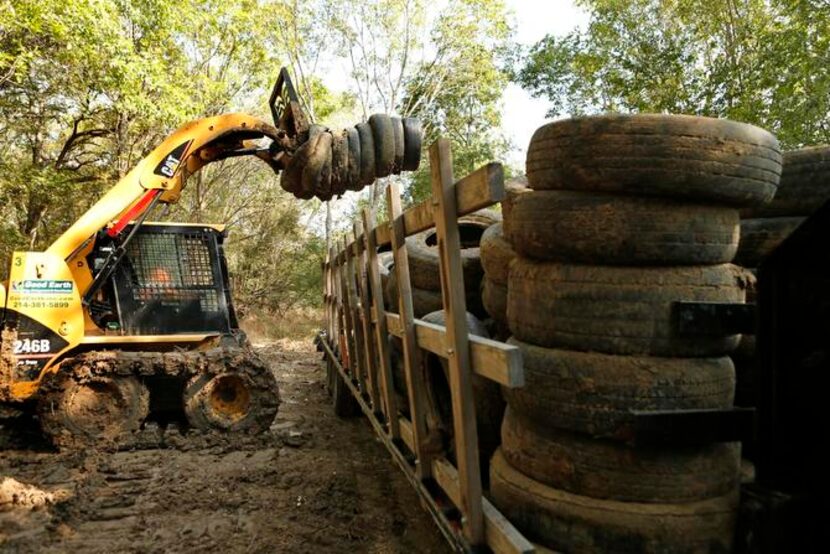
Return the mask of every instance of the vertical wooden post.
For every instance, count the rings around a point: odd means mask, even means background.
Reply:
[[[355,242],[357,281],[360,298],[360,316],[362,323],[362,331],[365,359],[365,371],[364,378],[366,379],[373,410],[377,414],[382,413],[377,375],[376,350],[372,331],[373,327],[367,275],[368,271],[366,264],[368,257],[364,246],[365,240],[361,222],[356,220],[353,225]]]
[[[399,187],[398,183],[392,182],[387,189],[387,196],[390,219],[390,225],[399,302],[399,312],[403,335],[403,357],[409,404],[417,462],[416,472],[419,478],[424,479],[431,475],[433,455],[428,446],[428,440],[425,413],[425,387],[420,369],[421,355],[417,346],[414,321],[414,315],[408,258],[405,241],[405,233]]]
[[[339,332],[340,328],[339,321],[340,313],[339,306],[340,296],[338,292],[337,256],[334,246],[331,246],[329,250],[330,269],[329,272],[329,283],[331,295],[331,304],[330,308],[331,320],[331,332],[330,339],[332,346],[336,346],[339,339]]]
[[[346,344],[348,357],[348,367],[350,372],[351,378],[355,378],[358,371],[357,366],[357,361],[358,357],[355,342],[355,338],[356,332],[353,317],[354,313],[352,296],[349,281],[353,277],[353,272],[349,271],[350,264],[349,259],[348,238],[344,238],[342,242],[342,252],[343,258],[340,271],[343,302]]]
[[[394,439],[400,439],[400,427],[392,373],[388,341],[388,333],[382,284],[380,276],[376,242],[374,232],[376,225],[374,216],[368,207],[364,207],[362,214],[364,233],[364,242],[367,255],[369,284],[372,295],[371,315],[374,321],[375,341],[380,367],[380,386],[385,408],[385,414],[390,435]]]
[[[331,345],[334,336],[333,315],[334,293],[332,283],[333,262],[330,250],[326,256],[324,263],[324,295],[326,326],[326,337]]]
[[[446,320],[446,334],[452,404],[454,435],[459,478],[461,510],[464,516],[464,534],[473,546],[485,541],[482,502],[482,488],[478,452],[477,432],[473,398],[464,284],[460,253],[460,239],[457,218],[457,206],[450,145],[447,139],[439,139],[430,148],[432,195],[435,208],[434,217],[438,239],[443,302]]]
[[[358,294],[357,283],[358,281],[355,260],[355,252],[354,247],[356,243],[353,236],[347,235],[346,249],[347,251],[347,269],[352,325],[355,349],[354,352],[354,360],[355,376],[360,386],[360,390],[364,395],[368,390],[366,381],[366,368],[364,350],[364,336],[360,315],[360,299]]]
[[[329,301],[328,278],[328,257],[327,255],[321,263],[321,272],[323,280],[323,287],[322,296],[324,303],[325,331],[328,335],[329,311]]]

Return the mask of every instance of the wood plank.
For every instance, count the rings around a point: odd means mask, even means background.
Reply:
[[[460,495],[457,470],[449,461],[444,458],[438,458],[433,461],[433,477],[438,484],[454,505],[460,506]]]
[[[528,541],[485,497],[482,503],[484,519],[486,542],[495,554],[528,554],[537,552],[533,544]],[[457,470],[450,462],[443,458],[433,460],[433,478],[456,506],[459,506],[460,496]]]
[[[388,332],[386,318],[382,316],[385,312],[382,284],[374,235],[375,221],[374,215],[369,208],[365,207],[362,212],[363,228],[367,230],[364,234],[368,263],[367,273],[372,297],[371,313],[374,332],[375,348],[378,354],[380,387],[385,408],[384,412],[390,435],[395,439],[400,438],[400,432],[397,403],[393,388],[392,366],[388,340]]]
[[[485,521],[485,531],[487,543],[495,554],[529,554],[537,551],[534,545],[527,540],[489,500],[482,498],[482,504]]]
[[[485,542],[482,490],[478,451],[478,437],[473,395],[468,326],[466,316],[466,301],[461,254],[461,245],[457,214],[458,208],[450,145],[447,139],[438,139],[430,148],[430,159],[432,194],[436,232],[438,237],[439,266],[446,325],[446,335],[454,435],[459,481],[460,501],[458,507],[464,516],[464,534],[472,545],[479,545]]]
[[[505,195],[504,186],[504,174],[502,165],[498,163],[489,163],[455,183],[457,216],[462,216],[490,206],[503,200]],[[432,202],[428,200],[406,210],[403,215],[405,236],[410,236],[433,227],[435,223]],[[391,243],[391,230],[387,223],[379,226],[375,232],[375,241],[379,247]]]
[[[414,431],[411,422],[405,417],[402,416],[398,419],[400,431],[400,437],[404,443],[410,450],[413,454],[416,451],[415,446]]]
[[[373,233],[376,246],[385,245],[391,244],[391,228],[388,221],[379,224],[375,227]]]
[[[483,337],[469,335],[472,370],[477,374],[487,378],[509,388],[516,388],[524,386],[524,370],[522,361],[521,352],[517,347]],[[445,358],[447,357],[446,338],[446,328],[441,325],[430,323],[416,318],[415,322],[416,332],[416,340],[418,347]],[[387,328],[389,333],[400,338],[402,333],[399,314],[386,313]]]
[[[344,319],[346,334],[346,344],[348,352],[348,368],[352,379],[358,379],[360,372],[359,361],[361,357],[358,353],[357,336],[358,333],[355,319],[356,311],[354,307],[355,302],[355,298],[352,291],[353,271],[351,265],[349,251],[347,247],[347,240],[344,236],[342,247],[343,247],[344,257],[341,274],[342,282]]]
[[[337,326],[338,317],[337,304],[336,265],[334,262],[336,251],[333,245],[329,249],[329,258],[330,262],[329,271],[329,280],[330,302],[329,308],[330,324],[330,330],[329,341],[337,341],[338,325]]]
[[[347,237],[351,239],[347,244],[347,254],[346,258],[350,298],[353,314],[352,318],[355,347],[355,358],[354,365],[356,369],[355,374],[361,390],[365,395],[369,389],[367,383],[368,367],[365,354],[365,340],[363,319],[362,315],[361,302],[355,243],[353,235],[347,234]]]
[[[432,468],[430,450],[427,445],[427,433],[425,412],[426,400],[422,373],[416,369],[420,368],[421,356],[416,344],[412,295],[408,258],[405,241],[399,185],[393,181],[387,188],[388,211],[392,228],[392,249],[394,258],[399,304],[399,310],[402,332],[404,372],[406,381],[415,448],[414,452],[418,462],[416,468],[420,479],[428,478]]]
[[[371,307],[369,298],[367,258],[365,248],[356,248],[363,239],[362,225],[361,221],[355,221],[353,227],[355,236],[359,238],[355,248],[356,254],[355,259],[356,281],[358,287],[360,302],[360,313],[365,361],[365,378],[372,406],[376,413],[382,413],[380,397],[380,388],[378,382],[374,335],[371,313]]]
[[[501,201],[505,198],[503,165],[499,163],[491,162],[458,181],[455,185],[455,194],[458,215],[464,215],[490,206]]]
[[[334,274],[335,269],[332,263],[334,251],[333,247],[330,247],[328,254],[326,273],[327,307],[327,333],[329,342],[335,340],[336,326],[335,327],[336,316]]]

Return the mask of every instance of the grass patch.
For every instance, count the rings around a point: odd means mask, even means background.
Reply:
[[[296,308],[287,312],[282,316],[276,316],[265,314],[251,314],[240,322],[240,326],[247,334],[252,343],[267,343],[287,339],[291,341],[306,341],[310,344],[317,332],[325,326],[324,315],[322,308]]]

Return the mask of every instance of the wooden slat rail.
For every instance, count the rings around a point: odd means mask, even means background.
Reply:
[[[540,554],[555,553],[547,549],[541,548],[528,542],[497,509],[485,498],[483,502],[485,522],[485,531],[489,547],[497,554],[531,554],[535,552]],[[433,461],[433,478],[455,505],[459,498],[457,471],[444,457]],[[410,475],[408,466],[393,442],[385,438],[377,421],[371,419],[370,408],[363,399],[358,398],[361,408],[384,440],[384,444],[391,452],[395,460],[408,476]],[[430,513],[437,522],[447,524],[439,508],[425,489],[418,482],[413,482],[421,495],[427,494],[426,502]],[[402,437],[410,436],[411,430],[408,420],[401,418]],[[441,530],[453,544],[457,546],[448,526],[442,525]],[[335,366],[343,378],[348,377],[343,368],[335,358]],[[358,391],[353,383],[347,381],[347,385],[357,397]],[[333,355],[329,344],[324,344],[328,357]],[[403,430],[409,428],[408,432]]]
[[[327,336],[331,338],[336,336],[336,329],[335,322],[337,318],[336,311],[336,295],[334,281],[334,269],[332,261],[334,253],[334,249],[330,247],[325,266],[326,292],[327,296],[326,300],[327,318]]]
[[[348,237],[329,251],[323,266],[327,341],[323,341],[327,356],[333,357],[335,367],[398,465],[404,470],[450,543],[468,550],[485,544],[495,553],[521,554],[537,551],[483,495],[471,375],[480,375],[509,388],[524,386],[524,375],[519,348],[496,341],[468,334],[458,217],[492,205],[504,198],[503,170],[500,164],[489,164],[456,182],[452,174],[452,158],[448,141],[440,140],[430,147],[432,198],[403,212],[398,184],[393,182],[386,191],[389,221],[377,225],[373,213],[365,208]],[[438,240],[439,268],[445,319],[443,327],[414,318],[406,237],[434,227]],[[422,368],[423,352],[430,352],[448,360],[455,447],[457,467],[450,463],[426,425],[426,385]],[[399,313],[386,312],[378,262],[378,248],[389,244],[394,255]],[[402,361],[409,415],[404,415],[398,410],[388,338],[398,336],[403,347]],[[456,506],[461,517],[446,515],[439,507],[448,500]],[[436,496],[435,483],[444,492]],[[333,354],[340,344],[340,355]]]
[[[360,295],[358,284],[357,266],[355,253],[353,236],[347,235],[346,244],[346,268],[348,279],[350,305],[352,312],[352,330],[354,338],[354,354],[353,363],[355,376],[363,395],[368,393],[366,351]]]
[[[408,254],[406,250],[400,193],[397,183],[391,182],[387,190],[387,198],[392,234],[392,248],[395,264],[399,310],[402,333],[404,375],[406,380],[410,414],[412,423],[413,451],[417,459],[416,472],[421,479],[429,478],[431,470],[431,454],[426,424],[426,390],[422,373],[418,368],[421,363],[421,355],[416,342],[414,320],[414,311],[409,270]]]
[[[371,319],[373,323],[375,344],[378,356],[380,385],[383,402],[383,413],[392,439],[400,438],[400,430],[397,404],[393,388],[393,382],[390,352],[389,354],[387,319],[381,315],[385,313],[385,307],[376,246],[374,242],[374,233],[368,232],[363,235],[365,242],[367,257],[367,274],[372,297],[372,304],[370,308]],[[364,208],[362,214],[363,228],[370,230],[375,227],[375,217],[368,208]]]
[[[364,349],[365,371],[363,375],[369,394],[373,408],[376,413],[382,413],[380,398],[380,393],[377,374],[376,353],[376,344],[374,337],[369,297],[367,267],[365,250],[356,249],[355,258],[356,262],[355,266],[357,287],[359,292],[361,329]],[[360,237],[362,232],[362,222],[354,221],[354,233],[356,237]]]
[[[346,241],[344,237],[343,242],[344,255],[343,262],[340,266],[339,276],[340,278],[340,291],[342,295],[342,304],[341,308],[343,313],[342,319],[345,337],[344,341],[344,345],[346,349],[348,363],[347,367],[354,379],[356,371],[355,362],[357,358],[354,342],[354,334],[353,313],[351,297],[351,289],[348,283],[349,281],[348,267],[346,263],[345,251]]]
[[[444,355],[448,361],[448,375],[451,394],[453,433],[459,477],[459,507],[464,515],[463,528],[466,538],[475,546],[485,542],[482,500],[483,496],[479,457],[477,424],[474,405],[465,291],[461,255],[461,244],[457,213],[457,200],[449,140],[439,139],[429,149],[435,226],[438,239],[439,269],[446,325],[446,351]]]
[[[455,185],[457,210],[457,215],[462,216],[490,206],[503,200],[505,194],[503,185],[504,181],[503,166],[497,163],[490,163],[480,168],[471,174],[458,181]],[[434,216],[434,208],[431,201],[426,201],[407,210],[403,215],[403,226],[405,235],[409,236],[430,229],[435,225]],[[391,244],[391,234],[389,222],[385,222],[377,226],[374,231],[376,243],[378,247]]]
[[[483,498],[483,508],[487,543],[494,552],[502,553],[525,554],[534,552],[534,545],[527,540],[488,500]],[[439,458],[433,461],[433,478],[456,506],[460,504],[460,488],[458,474],[454,466],[444,458]]]
[[[477,374],[492,380],[508,388],[515,388],[524,386],[524,373],[520,351],[517,347],[479,336],[472,335],[469,337],[470,343],[472,370]],[[417,347],[446,358],[446,330],[444,326],[415,319]],[[387,313],[386,317],[388,332],[397,337],[401,337],[402,332],[399,314]]]
[[[413,429],[410,420],[404,417],[400,417],[398,420],[401,434],[401,438],[407,446],[411,452],[415,452],[415,442]]]

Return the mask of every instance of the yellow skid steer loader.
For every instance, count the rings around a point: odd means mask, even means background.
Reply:
[[[189,122],[165,139],[43,252],[13,252],[8,282],[0,284],[2,335],[0,363],[0,403],[34,406],[44,432],[57,447],[105,443],[127,445],[150,417],[176,410],[191,427],[202,431],[260,432],[269,429],[280,403],[276,377],[249,347],[235,315],[224,253],[225,230],[221,225],[152,223],[146,218],[160,204],[177,202],[188,177],[210,162],[238,156],[256,156],[281,174],[281,186],[298,197],[328,199],[349,189],[357,190],[381,177],[419,166],[421,133],[416,120],[377,115],[353,128],[337,132],[308,123],[286,70],[282,69],[270,99],[273,124],[245,114],[227,114]]]

